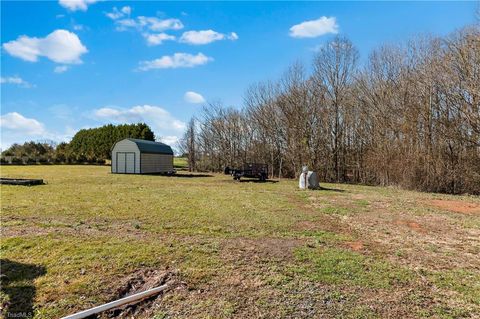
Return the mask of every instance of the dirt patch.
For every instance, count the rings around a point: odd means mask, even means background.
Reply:
[[[360,241],[354,241],[352,242],[347,242],[346,245],[351,249],[355,251],[362,251],[364,248],[364,244]]]
[[[409,227],[411,229],[421,233],[427,233],[426,229],[422,227],[419,223],[413,221],[407,220],[398,220],[394,222],[397,225],[401,225]]]
[[[303,231],[312,231],[323,230],[320,223],[319,222],[307,221],[299,221],[294,225],[294,229],[296,230]]]
[[[304,241],[299,239],[279,238],[264,238],[260,239],[240,238],[236,238],[231,240],[229,239],[222,244],[222,256],[227,259],[234,259],[238,261],[244,261],[248,263],[271,259],[280,260],[287,260],[292,258],[294,248],[303,245]]]
[[[128,276],[127,278],[123,279],[120,285],[115,292],[111,299],[113,301],[166,284],[169,287],[161,293],[133,304],[127,305],[117,308],[105,313],[102,317],[105,318],[122,318],[145,317],[152,315],[158,307],[160,298],[168,291],[174,289],[181,289],[182,287],[186,287],[186,284],[179,279],[178,271],[164,271],[149,269],[142,269]]]
[[[480,214],[480,203],[469,203],[464,201],[454,200],[442,200],[436,199],[438,200],[431,200],[427,202],[428,204],[436,207],[454,212],[465,214]]]

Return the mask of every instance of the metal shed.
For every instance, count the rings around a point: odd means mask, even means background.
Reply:
[[[174,173],[173,162],[173,152],[171,147],[163,143],[138,139],[126,138],[116,143],[112,149],[111,173],[132,174],[159,173]]]

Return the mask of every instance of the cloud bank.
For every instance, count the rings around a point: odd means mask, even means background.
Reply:
[[[139,105],[127,109],[123,108],[109,107],[104,107],[93,111],[93,117],[97,120],[104,123],[112,123],[116,124],[127,123],[134,123],[143,122],[149,125],[154,132],[156,137],[159,138],[166,143],[171,145],[177,142],[184,131],[186,126],[185,123],[175,118],[166,110],[158,106],[148,105]]]
[[[20,114],[16,112],[11,112],[0,116],[0,127],[3,133],[4,130],[8,130],[27,135],[33,135],[38,136],[46,133],[46,131],[43,124],[36,120],[31,118],[27,118]]]

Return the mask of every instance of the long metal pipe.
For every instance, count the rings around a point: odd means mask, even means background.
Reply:
[[[114,301],[89,309],[61,318],[64,319],[78,319],[85,318],[91,315],[95,314],[114,308],[137,301],[155,295],[168,288],[168,284],[164,284],[164,285],[131,295],[118,300]]]

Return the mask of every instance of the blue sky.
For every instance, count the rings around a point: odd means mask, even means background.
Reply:
[[[337,34],[348,36],[359,50],[362,61],[366,60],[370,51],[382,44],[403,42],[419,34],[445,35],[474,22],[477,2],[180,2],[136,2],[80,0],[41,2],[1,1],[1,134],[1,146],[3,150],[14,142],[51,139],[57,141],[69,140],[78,129],[99,126],[103,124],[144,121],[154,129],[156,136],[171,144],[182,135],[185,124],[192,115],[199,113],[204,100],[216,100],[230,106],[241,107],[244,92],[250,84],[279,77],[291,63],[298,61],[309,63],[317,47]]]

